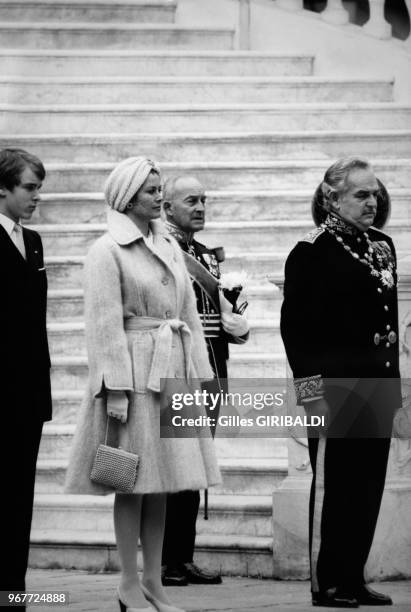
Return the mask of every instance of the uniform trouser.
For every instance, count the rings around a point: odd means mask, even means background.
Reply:
[[[11,590],[24,591],[29,549],[36,464],[43,423],[38,418],[23,416],[17,422],[11,423],[3,417],[0,450],[0,464],[2,488],[2,519],[0,525],[1,552],[0,557],[0,590],[4,591]]]
[[[350,589],[354,589],[364,583],[364,568],[371,547],[383,494],[390,443],[390,438],[309,438],[309,451],[313,474],[309,511],[311,575],[313,593],[335,586]]]
[[[199,491],[192,491],[188,490],[167,495],[167,504],[162,561],[163,565],[174,566],[183,563],[191,563],[193,559],[196,533],[196,523],[200,501]],[[216,378],[202,385],[209,392],[218,392],[223,388],[226,392],[227,364],[227,340],[219,338],[206,338],[209,360]],[[213,412],[206,412],[217,420],[220,408],[219,404]],[[216,427],[210,429],[214,437]],[[220,379],[224,379],[220,386]]]
[[[163,546],[162,565],[177,566],[183,563],[191,563],[193,559],[196,531],[196,523],[200,500],[200,496],[199,491],[187,490],[167,495],[167,501],[166,522]]]

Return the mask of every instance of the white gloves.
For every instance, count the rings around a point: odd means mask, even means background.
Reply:
[[[107,415],[118,419],[122,423],[126,423],[128,414],[128,405],[129,401],[126,391],[117,391],[107,390]]]
[[[222,326],[225,332],[233,336],[239,337],[245,335],[249,330],[249,326],[248,322],[244,316],[239,314],[233,313],[228,314],[222,312],[221,317]]]
[[[220,292],[220,296],[221,318],[222,326],[225,332],[233,336],[239,337],[245,335],[249,330],[249,325],[247,320],[243,315],[237,314],[232,312],[232,305],[224,296],[222,292]]]

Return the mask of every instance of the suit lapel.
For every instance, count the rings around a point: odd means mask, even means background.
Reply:
[[[26,254],[26,263],[30,269],[38,269],[39,265],[40,254],[36,248],[35,244],[33,240],[33,236],[27,229],[23,227],[23,237],[25,246]]]

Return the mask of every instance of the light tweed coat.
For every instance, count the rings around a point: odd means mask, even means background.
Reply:
[[[108,232],[94,243],[87,256],[85,267],[85,313],[87,346],[89,363],[89,383],[79,417],[67,473],[66,491],[70,493],[105,494],[113,491],[92,482],[89,477],[97,446],[105,440],[107,417],[103,388],[128,391],[130,399],[127,425],[119,425],[121,446],[139,454],[140,461],[135,493],[171,492],[188,489],[200,489],[221,482],[213,442],[210,437],[192,438],[160,438],[160,408],[159,393],[150,389],[159,389],[160,376],[183,378],[187,370],[193,378],[212,379],[212,374],[191,283],[178,245],[164,230],[160,221],[152,221],[153,246],[146,242],[138,228],[125,214],[109,209],[108,218]],[[159,329],[141,330],[129,330],[131,317],[153,317],[164,320],[163,331],[170,336],[171,354],[160,362],[154,351]],[[175,326],[176,319],[186,323],[191,332],[191,348],[186,344],[190,333],[170,332],[169,322]],[[158,369],[152,367],[153,357],[157,358]],[[187,364],[184,357],[188,350],[190,354]]]

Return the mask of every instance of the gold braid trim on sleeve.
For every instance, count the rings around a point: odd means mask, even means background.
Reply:
[[[324,396],[324,391],[323,380],[321,375],[316,375],[308,377],[300,378],[294,380],[295,391],[296,391],[297,404],[302,404],[319,399]]]

